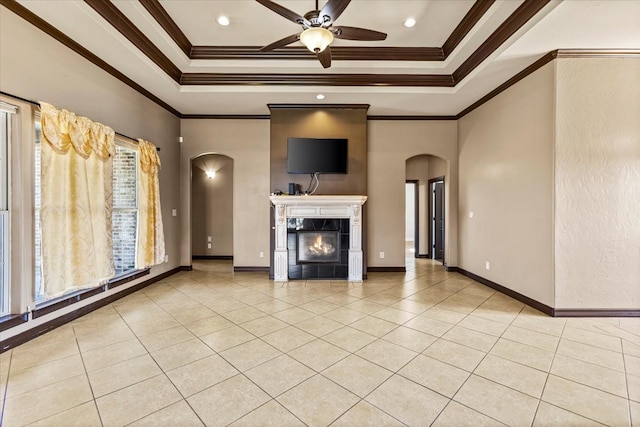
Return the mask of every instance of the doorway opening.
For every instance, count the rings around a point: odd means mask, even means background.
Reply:
[[[420,246],[419,237],[419,224],[418,219],[420,218],[419,213],[419,180],[406,180],[405,187],[405,216],[405,258],[415,258],[419,256],[419,250]]]
[[[191,160],[191,251],[193,260],[233,260],[233,159],[224,155],[216,154],[205,154]]]
[[[444,185],[444,176],[429,180],[429,214],[430,224],[429,229],[430,233],[430,258],[440,261],[444,264],[445,234],[445,203],[444,196],[445,192]]]

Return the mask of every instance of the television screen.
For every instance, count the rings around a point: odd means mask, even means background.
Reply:
[[[288,173],[293,174],[311,174],[315,173],[332,174],[347,174],[348,144],[348,139],[325,139],[301,138],[289,137],[288,142],[287,161]]]

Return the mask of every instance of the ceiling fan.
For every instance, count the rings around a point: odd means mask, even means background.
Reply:
[[[268,45],[259,50],[263,52],[269,51],[286,46],[299,40],[311,51],[315,54],[324,68],[329,68],[331,64],[331,52],[330,45],[335,38],[348,40],[369,41],[381,41],[386,39],[387,34],[377,31],[354,27],[332,25],[352,0],[329,0],[321,10],[318,6],[318,0],[315,1],[315,9],[302,16],[270,0],[255,0],[259,3],[277,13],[285,18],[302,26],[303,32],[291,35]]]

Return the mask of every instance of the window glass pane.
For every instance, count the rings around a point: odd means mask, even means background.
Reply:
[[[35,267],[34,277],[35,287],[35,293],[36,303],[44,301],[42,285],[42,264],[41,241],[41,227],[40,220],[41,198],[41,144],[41,124],[38,120],[35,124],[35,157],[34,196],[34,226],[35,240],[34,245]]]
[[[117,146],[113,167],[113,207],[112,224],[113,252],[116,276],[134,270],[135,266],[137,227],[137,152],[122,146]]]
[[[137,211],[119,211],[114,210],[112,219],[113,225],[113,249],[115,269],[116,276],[135,269],[136,236],[137,220]]]
[[[137,152],[117,145],[113,165],[114,174],[113,179],[113,207],[117,209],[137,209],[136,172],[136,164]]]
[[[10,118],[9,114],[5,112],[0,112],[0,316],[4,315],[9,313],[9,270],[10,272],[9,257],[10,253],[9,246],[10,237],[9,230],[9,199],[8,170],[9,166],[8,157],[9,152]]]

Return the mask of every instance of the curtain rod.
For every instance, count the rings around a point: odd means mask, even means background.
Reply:
[[[0,95],[8,96],[9,97],[40,107],[40,103],[39,102],[27,99],[11,94],[4,92],[5,91],[0,91]],[[126,138],[132,141],[136,144],[138,144],[138,143],[137,139],[128,136],[118,132],[114,131],[115,134],[121,137]],[[162,151],[160,147],[156,147],[157,152],[158,151]]]

